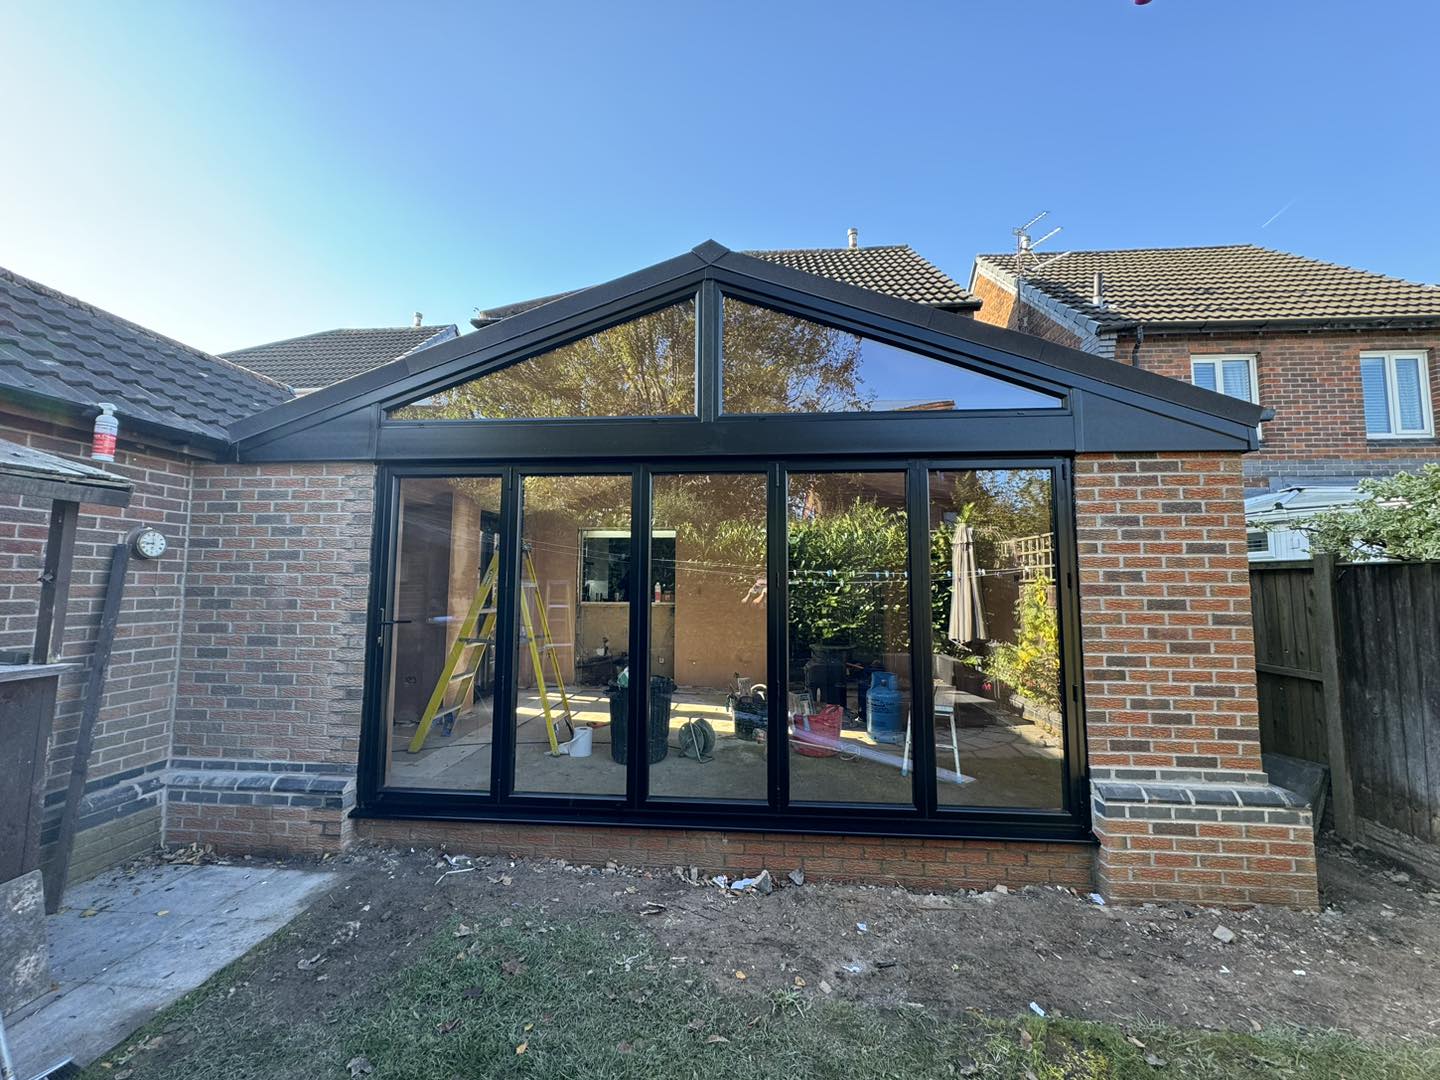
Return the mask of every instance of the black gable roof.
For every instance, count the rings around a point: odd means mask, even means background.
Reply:
[[[247,419],[231,428],[238,460],[373,460],[475,455],[554,455],[555,425],[517,421],[385,422],[384,411],[673,302],[712,282],[724,294],[786,310],[1058,396],[1065,405],[1037,414],[936,414],[924,437],[952,454],[1004,446],[1027,451],[1245,450],[1255,447],[1255,425],[1270,415],[1260,407],[1028,335],[977,322],[967,316],[892,297],[729,250],[711,240],[678,257],[541,305]],[[760,444],[784,439],[788,424],[823,421],[824,438],[853,451],[856,437],[877,440],[888,450],[911,445],[915,419],[855,420],[840,414],[824,417],[749,418],[721,414],[705,427],[732,452],[758,453]],[[642,421],[598,418],[569,426],[571,447],[594,445],[603,456],[664,451],[668,424],[694,425],[693,418]]]
[[[166,337],[9,270],[0,268],[0,392],[40,404],[57,403],[94,414],[97,401],[115,403],[124,433],[127,423],[182,440],[198,439],[224,444],[229,423],[292,398],[290,391],[274,380]]]
[[[905,244],[849,248],[760,250],[742,252],[748,256],[828,279],[872,290],[878,293],[950,311],[975,311],[982,303],[957,282]],[[573,290],[477,311],[470,323],[478,328],[567,297],[584,290]]]

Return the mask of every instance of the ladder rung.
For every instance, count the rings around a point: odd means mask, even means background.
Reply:
[[[541,646],[542,649],[554,649],[569,648],[573,647],[573,643],[567,642],[553,642],[551,643],[547,643]]]
[[[474,677],[477,672],[471,671],[469,672],[462,672],[454,674],[447,680],[452,683],[458,681]]]

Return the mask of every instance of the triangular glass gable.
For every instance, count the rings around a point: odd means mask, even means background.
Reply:
[[[722,384],[723,412],[730,414],[916,412],[1060,408],[1063,399],[847,331],[727,297],[724,301]]]
[[[391,420],[452,420],[691,416],[696,410],[695,302],[688,300],[617,325],[391,410]]]

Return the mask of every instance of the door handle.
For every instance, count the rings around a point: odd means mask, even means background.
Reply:
[[[399,624],[405,624],[410,623],[414,620],[408,618],[402,619],[388,619],[384,618],[386,611],[382,608],[381,614],[382,618],[376,622],[378,631],[376,639],[376,645],[380,647],[384,647],[386,643],[387,628]]]

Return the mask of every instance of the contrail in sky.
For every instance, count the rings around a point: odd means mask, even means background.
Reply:
[[[1293,206],[1299,196],[1295,196],[1280,209],[1277,211],[1261,225],[1262,229],[1266,228]]]

